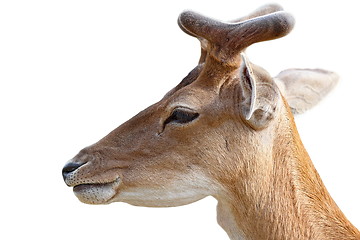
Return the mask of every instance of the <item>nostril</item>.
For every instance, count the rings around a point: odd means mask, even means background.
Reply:
[[[64,180],[68,174],[74,171],[84,164],[85,163],[77,163],[69,162],[71,163],[67,163],[62,170],[62,173]]]

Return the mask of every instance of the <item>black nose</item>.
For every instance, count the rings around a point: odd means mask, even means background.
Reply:
[[[66,179],[67,175],[74,171],[84,164],[85,163],[79,164],[81,163],[77,163],[69,162],[71,163],[67,163],[62,170],[62,173],[64,180]]]

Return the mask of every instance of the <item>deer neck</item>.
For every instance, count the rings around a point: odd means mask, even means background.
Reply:
[[[291,116],[285,125],[285,129],[278,129],[279,135],[274,137],[272,147],[267,154],[254,154],[264,156],[268,159],[257,159],[253,157],[252,161],[256,161],[264,164],[257,165],[257,169],[249,169],[250,174],[242,174],[242,178],[233,184],[224,196],[217,197],[218,201],[218,221],[232,240],[247,239],[328,239],[360,239],[360,233],[346,218],[330,196],[312,163],[300,139]]]

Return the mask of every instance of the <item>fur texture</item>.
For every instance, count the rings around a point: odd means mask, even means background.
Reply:
[[[293,18],[276,5],[270,5],[261,8],[233,24],[223,23],[192,12],[186,12],[180,15],[179,24],[183,31],[201,40],[202,54],[198,66],[176,87],[161,100],[132,118],[93,145],[84,149],[63,168],[64,183],[74,188],[75,195],[84,203],[103,204],[119,201],[141,206],[160,207],[178,206],[191,203],[210,195],[218,199],[218,222],[232,239],[256,239],[319,240],[360,239],[360,233],[346,218],[329,195],[300,140],[291,111],[301,112],[315,105],[338,80],[335,74],[321,70],[288,70],[278,75],[275,80],[263,69],[251,63],[244,54],[245,48],[256,42],[273,39],[286,35],[293,27]],[[303,73],[299,81],[299,72]]]

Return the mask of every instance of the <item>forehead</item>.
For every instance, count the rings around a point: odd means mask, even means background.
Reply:
[[[168,107],[172,108],[179,107],[185,107],[196,110],[196,109],[193,108],[201,108],[214,102],[216,98],[217,94],[213,89],[205,89],[195,85],[196,84],[191,84],[187,86],[180,89],[172,95],[167,99],[167,103]]]

